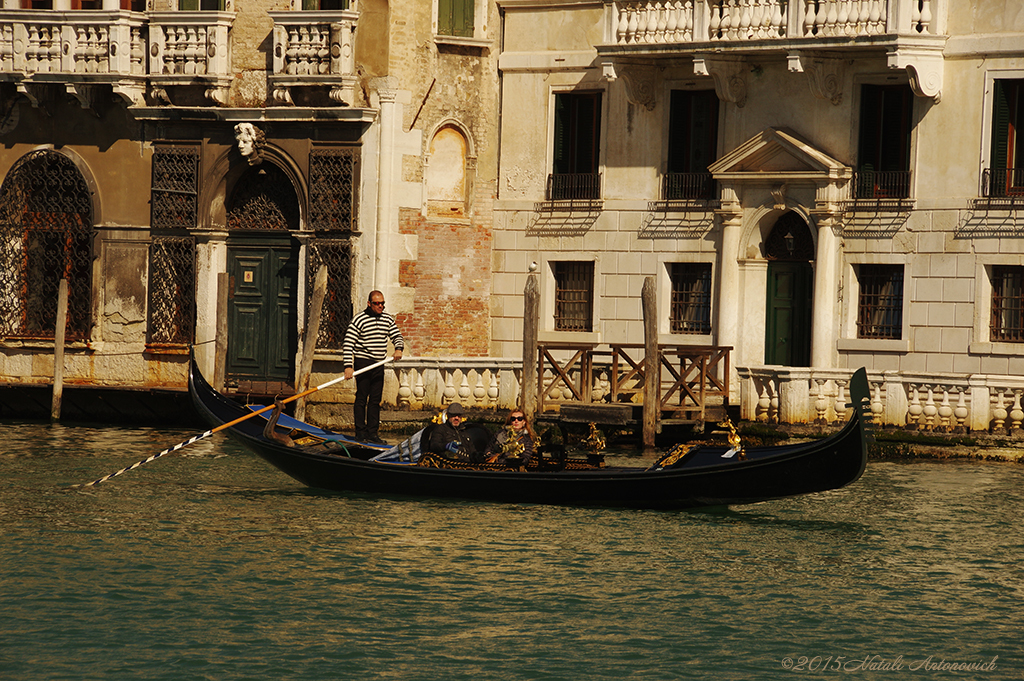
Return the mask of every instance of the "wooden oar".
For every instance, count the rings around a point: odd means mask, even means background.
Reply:
[[[71,485],[72,488],[86,488],[95,486],[121,474],[128,472],[165,455],[179,450],[197,441],[210,436],[215,433],[228,428],[248,419],[273,409],[276,405],[272,404],[213,428],[120,470],[88,483]],[[341,376],[282,400],[282,403],[290,402],[333,385],[346,379]],[[392,356],[354,372],[353,376],[372,370],[394,360]]]

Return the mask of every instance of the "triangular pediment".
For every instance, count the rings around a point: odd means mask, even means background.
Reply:
[[[836,179],[850,177],[852,169],[788,131],[771,128],[767,128],[709,166],[710,172],[718,179],[731,179],[740,180],[750,176],[761,178],[776,176],[785,177],[824,178]]]

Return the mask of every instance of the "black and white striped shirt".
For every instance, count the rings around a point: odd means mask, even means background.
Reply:
[[[354,366],[354,358],[359,358],[379,361],[386,358],[388,340],[390,339],[398,351],[404,350],[404,339],[396,324],[394,317],[388,313],[373,314],[368,307],[353,318],[347,330],[343,345],[343,363],[345,368]]]

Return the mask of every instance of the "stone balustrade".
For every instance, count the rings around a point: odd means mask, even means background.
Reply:
[[[869,372],[870,407],[877,424],[925,431],[948,432],[988,431],[1009,434],[1018,434],[1024,422],[1024,377],[980,374],[956,377],[946,375],[891,372]],[[741,415],[743,419],[780,423],[833,423],[848,419],[849,385],[850,371],[768,367],[738,368],[741,384]]]
[[[612,3],[609,16],[612,23],[610,34],[616,44],[679,43],[714,41],[726,42],[871,36],[885,34],[917,35],[934,33],[933,0],[627,0]]]
[[[513,408],[519,404],[522,369],[522,361],[486,358],[433,360],[421,358],[401,361],[387,366],[383,404],[394,408],[410,410],[439,409],[452,402],[460,402],[465,408],[504,410]]]
[[[146,58],[147,33],[145,15],[125,11],[82,11],[66,12],[34,11],[0,11],[0,73],[21,73],[27,76],[38,74],[111,75],[118,76],[144,75],[147,67]]]
[[[230,33],[234,13],[200,11],[190,12],[173,12],[148,12],[150,29],[149,70],[150,75],[181,76],[207,76],[230,77]]]
[[[293,104],[292,89],[296,87],[321,86],[326,85],[330,88],[329,97],[339,104],[351,104],[354,100],[357,79],[354,57],[354,38],[358,17],[355,11],[314,12],[270,11],[269,15],[274,20],[272,73],[268,75],[273,99],[281,103]]]

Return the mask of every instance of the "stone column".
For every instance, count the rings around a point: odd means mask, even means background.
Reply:
[[[739,323],[741,318],[740,295],[739,247],[742,219],[742,212],[734,192],[723,189],[723,208],[718,212],[722,226],[722,236],[720,252],[718,312],[716,324],[717,332],[717,341],[719,345],[739,348]],[[732,194],[734,200],[728,203],[724,200],[727,193]],[[735,356],[732,362],[733,367],[738,363]]]
[[[392,199],[395,186],[401,179],[400,155],[396,153],[397,132],[402,123],[400,108],[397,103],[397,78],[389,76],[372,80],[372,85],[379,99],[380,114],[379,119],[379,146],[377,223],[375,247],[374,288],[383,292],[387,296],[392,284],[397,282],[397,277],[391,276],[390,245],[392,236],[398,232],[398,216],[397,205]]]
[[[836,344],[839,327],[839,308],[838,301],[839,279],[838,266],[840,255],[841,242],[835,235],[833,230],[834,220],[831,216],[818,216],[817,224],[818,234],[814,279],[813,307],[812,311],[811,366],[817,368],[834,368],[837,360]]]

